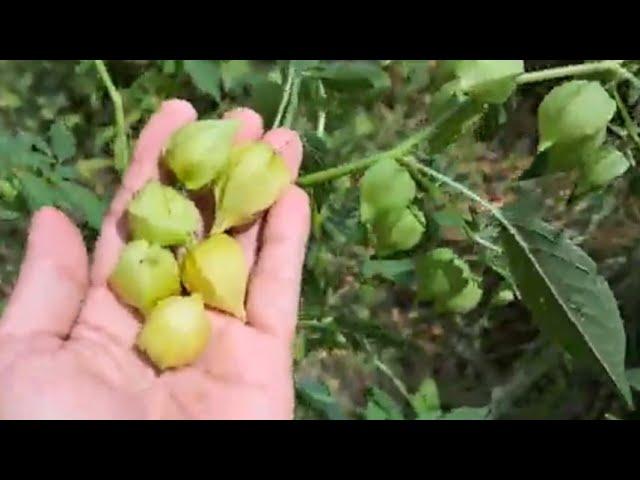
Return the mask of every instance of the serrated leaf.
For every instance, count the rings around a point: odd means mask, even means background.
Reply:
[[[362,274],[364,278],[371,278],[376,276],[380,276],[391,281],[397,282],[403,280],[413,272],[414,268],[414,263],[413,259],[381,260],[376,260],[366,259],[362,266]]]
[[[387,394],[383,391],[373,386],[370,391],[370,398],[365,413],[365,418],[368,420],[403,420],[404,418],[400,406]]]
[[[465,218],[462,214],[454,209],[450,208],[446,208],[444,209],[433,213],[431,217],[440,227],[457,227],[461,228],[466,225]]]
[[[417,392],[411,396],[411,403],[418,417],[434,412],[439,412],[440,406],[440,401],[437,384],[433,378],[426,378],[421,384]]]
[[[221,72],[217,61],[211,60],[184,60],[184,68],[197,88],[203,92],[210,95],[218,102],[221,100]]]
[[[511,272],[524,302],[531,312],[534,320],[545,334],[559,344],[576,359],[591,364],[604,371],[618,389],[626,401],[631,405],[631,395],[624,368],[626,341],[623,325],[615,298],[604,278],[599,275],[595,264],[584,252],[546,224],[538,220],[519,221],[517,211],[512,209],[505,212],[505,219],[510,227],[503,230],[502,237]]]
[[[52,152],[47,142],[40,137],[36,135],[26,132],[20,132],[17,136],[17,141],[23,145],[24,150],[29,150],[34,147],[43,153],[50,156]]]
[[[92,191],[78,184],[67,181],[59,181],[58,185],[62,192],[65,203],[70,207],[71,211],[75,211],[80,212],[82,216],[92,228],[99,230],[101,226],[103,218],[108,206],[107,202],[99,197]]]
[[[15,211],[5,209],[5,208],[0,207],[0,221],[12,221],[17,219],[20,218],[20,213]]]
[[[251,65],[249,60],[228,60],[221,63],[221,77],[224,90],[228,92],[238,92],[242,87],[246,85],[248,81],[247,77],[251,72]]]
[[[177,68],[177,61],[175,60],[161,60],[160,62],[162,67],[162,71],[164,74],[171,75],[175,73]]]
[[[281,85],[274,81],[261,79],[252,82],[249,101],[249,106],[262,116],[265,125],[271,125],[276,117],[278,109],[283,93],[283,89]]]
[[[485,249],[480,256],[480,260],[501,276],[507,283],[511,289],[515,291],[516,295],[520,297],[517,285],[510,271],[507,257],[501,250],[500,252],[490,249]]]
[[[434,129],[428,143],[428,150],[431,155],[435,155],[443,151],[457,140],[460,136],[469,131],[481,120],[484,110],[483,104],[462,98],[452,95],[441,101],[442,105],[438,106],[438,115],[434,117],[434,121],[457,107],[457,111]]]
[[[419,414],[416,418],[416,420],[439,420],[442,416],[443,415],[441,411],[437,410],[433,411],[426,411]]]
[[[291,62],[294,68],[300,73],[302,73],[314,67],[316,67],[322,62],[319,60],[292,60]]]
[[[377,214],[387,211],[404,209],[415,198],[416,188],[415,183],[409,172],[392,159],[386,159],[376,163],[365,172],[360,183],[360,206],[361,220],[365,223],[371,222]]]
[[[577,141],[582,138],[594,135],[606,127],[616,111],[616,104],[599,82],[580,80],[572,80],[554,88],[543,100],[538,111],[538,125],[540,137],[538,151],[542,151],[557,143]]]
[[[35,211],[45,206],[52,206],[56,205],[58,199],[57,188],[43,178],[34,175],[28,172],[19,172],[17,177],[22,185],[21,192],[25,199],[31,211]]]
[[[76,152],[76,142],[73,134],[62,121],[55,121],[52,125],[49,131],[50,144],[53,152],[59,161],[64,161],[74,156]]]
[[[311,407],[324,413],[329,420],[343,420],[347,418],[337,403],[326,385],[322,383],[310,380],[296,381],[296,389],[298,394],[302,396],[305,401],[309,403]]]
[[[391,84],[388,74],[378,65],[374,63],[362,62],[347,62],[323,65],[318,69],[313,71],[310,75],[316,78],[320,78],[324,80],[324,84],[327,89],[342,91],[364,90],[371,89],[380,90],[388,88]]]
[[[629,383],[631,387],[632,388],[637,391],[640,391],[640,368],[633,368],[635,369],[630,369],[626,371],[626,376]]]
[[[488,407],[460,407],[444,414],[438,420],[487,420],[488,418],[489,411]]]

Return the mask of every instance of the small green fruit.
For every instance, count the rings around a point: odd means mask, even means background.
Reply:
[[[591,153],[587,158],[581,170],[581,174],[576,187],[576,194],[581,194],[604,187],[612,181],[626,172],[631,165],[625,156],[613,146],[605,146]]]
[[[377,215],[390,211],[399,212],[410,204],[416,193],[416,185],[409,172],[393,159],[386,159],[378,162],[366,170],[360,182],[360,212],[361,220],[366,223],[372,222]]]
[[[516,88],[516,77],[524,72],[524,62],[520,60],[455,60],[452,65],[459,82],[459,89],[481,102],[500,104],[506,101]]]
[[[399,251],[403,251],[411,249],[419,242],[422,237],[424,230],[425,219],[423,214],[415,209],[406,208],[396,212],[387,212],[376,217],[373,224],[373,229],[376,239],[376,250],[381,255],[386,255]]]
[[[189,250],[182,263],[182,279],[188,290],[193,293],[200,293],[207,305],[229,313],[243,320],[245,316],[244,302],[248,275],[248,270],[244,254],[240,245],[233,237],[225,234],[213,234],[212,236]]]
[[[143,239],[162,246],[176,246],[185,245],[193,241],[202,227],[202,219],[198,210],[194,203],[174,189],[163,185],[157,181],[151,181],[137,194],[130,204],[128,210],[129,225],[133,239]]]
[[[541,103],[538,112],[538,123],[540,138],[538,148],[538,152],[544,151],[554,144],[574,142],[597,134],[603,130],[614,116],[616,109],[616,103],[598,81],[573,80],[565,82],[551,90]]]
[[[165,163],[174,173],[180,182],[189,190],[197,190],[217,179],[227,166],[234,137],[239,127],[237,120],[201,120],[189,124],[181,128],[171,137],[163,158]]]
[[[144,312],[148,311],[159,301],[169,296],[179,294],[181,289],[178,264],[170,251],[159,246],[150,244],[144,240],[136,240],[126,245],[123,250],[116,266],[109,279],[109,285],[116,295],[124,302]]]
[[[465,314],[474,309],[481,300],[483,292],[475,279],[469,279],[466,286],[458,293],[448,298],[441,299],[436,301],[436,306],[438,311]]]
[[[220,233],[230,228],[246,224],[253,220],[259,213],[268,208],[275,202],[291,182],[291,177],[286,163],[275,151],[271,146],[263,142],[254,142],[235,148],[232,152],[228,169],[216,185],[214,191],[216,202],[216,211],[214,223],[211,233]]]
[[[497,306],[503,306],[507,305],[515,300],[516,298],[515,294],[513,290],[507,287],[503,286],[497,291],[492,299],[491,304]]]
[[[17,195],[18,191],[12,183],[8,180],[0,179],[0,198],[1,198],[9,202],[13,201]]]
[[[418,296],[421,300],[432,301],[450,296],[459,292],[464,288],[471,273],[467,263],[458,257],[453,250],[446,248],[437,248],[422,256],[417,262],[416,269],[418,276]]]
[[[204,351],[209,341],[211,333],[211,325],[205,313],[203,300],[198,293],[187,297],[175,296],[162,300],[148,315],[137,340],[137,346],[141,351],[145,352],[154,364],[161,369],[173,368],[186,366],[194,362]]]

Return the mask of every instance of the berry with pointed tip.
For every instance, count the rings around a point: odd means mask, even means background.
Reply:
[[[141,351],[145,352],[154,364],[162,370],[190,365],[202,355],[209,341],[211,333],[211,326],[206,314],[202,298],[198,293],[190,296],[173,296],[160,301],[147,316],[145,323],[137,339],[136,345]]]
[[[175,189],[164,185],[157,181],[150,181],[136,195],[129,205],[128,212],[129,228],[134,239],[143,239],[149,242],[163,246],[179,246],[188,244],[194,240],[202,228],[202,218],[195,204]]]
[[[111,288],[120,300],[144,312],[148,311],[159,301],[172,295],[179,294],[181,290],[178,264],[170,251],[157,245],[150,244],[145,240],[137,240],[129,243],[124,247],[117,264],[108,281]]]

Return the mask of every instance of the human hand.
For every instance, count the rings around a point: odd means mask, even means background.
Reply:
[[[310,221],[308,196],[293,184],[264,217],[235,236],[241,243],[251,269],[246,302],[247,324],[214,310],[207,312],[212,324],[212,340],[203,355],[193,366],[157,373],[133,345],[141,324],[137,315],[116,299],[106,282],[126,241],[125,210],[134,193],[149,180],[159,178],[158,162],[163,148],[174,131],[197,118],[196,112],[187,101],[173,100],[165,102],[140,135],[130,166],[104,220],[91,265],[80,232],[61,211],[46,206],[35,214],[32,220],[25,255],[18,280],[0,323],[0,419],[292,419],[294,404],[291,349],[295,331],[303,262]],[[302,157],[302,145],[296,132],[280,128],[263,134],[262,119],[252,110],[240,109],[226,114],[242,123],[235,142],[264,138],[282,155],[296,178]]]

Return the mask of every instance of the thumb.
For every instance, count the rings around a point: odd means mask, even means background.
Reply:
[[[5,334],[24,336],[42,333],[64,338],[68,333],[78,313],[88,285],[88,257],[81,233],[63,213],[53,207],[44,207],[33,216],[29,232],[25,256],[16,285],[6,307],[4,315],[0,322],[0,333]]]

